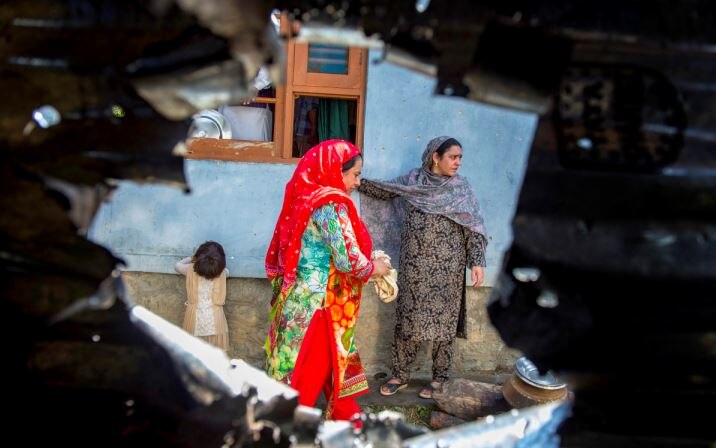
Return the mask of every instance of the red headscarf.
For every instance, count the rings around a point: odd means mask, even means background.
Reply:
[[[270,279],[283,275],[282,291],[286,291],[295,281],[303,234],[314,210],[330,202],[345,204],[361,251],[366,257],[370,258],[372,243],[370,236],[363,222],[358,215],[355,205],[345,190],[342,174],[342,165],[360,153],[360,149],[345,140],[327,140],[311,148],[300,160],[292,177],[286,185],[283,206],[276,225],[274,234],[267,253],[265,266],[267,274]]]

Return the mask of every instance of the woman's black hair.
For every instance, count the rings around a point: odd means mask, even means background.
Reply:
[[[360,153],[355,156],[344,163],[343,162],[342,168],[342,172],[345,172],[349,170],[354,167],[358,159],[362,159],[362,155]]]
[[[223,248],[220,244],[213,241],[207,241],[199,246],[194,256],[194,271],[199,275],[208,279],[213,279],[219,276],[224,270],[226,266],[225,254]]]
[[[436,149],[435,154],[436,152],[441,159],[445,153],[448,149],[449,148],[453,146],[458,146],[462,149],[462,145],[455,139],[453,138],[449,138],[443,142],[443,143]]]

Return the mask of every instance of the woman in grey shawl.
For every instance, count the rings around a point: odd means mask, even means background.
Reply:
[[[373,236],[375,247],[381,247],[395,259],[399,252],[398,287],[396,322],[392,351],[393,377],[379,388],[382,395],[392,395],[407,385],[410,375],[410,368],[423,341],[432,341],[432,381],[420,391],[420,397],[429,398],[449,377],[455,337],[465,337],[465,268],[470,268],[473,287],[482,284],[487,240],[484,224],[475,195],[465,178],[457,174],[462,158],[462,147],[457,140],[443,136],[430,140],[423,154],[421,167],[390,181],[364,180],[358,189],[363,195],[361,202],[362,215]]]

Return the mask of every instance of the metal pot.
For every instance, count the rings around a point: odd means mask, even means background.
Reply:
[[[204,110],[193,116],[193,120],[188,132],[188,138],[203,138],[226,139],[232,139],[232,134],[230,125],[222,114],[215,110]]]
[[[552,372],[548,372],[541,376],[539,371],[535,365],[525,357],[521,357],[516,361],[513,374],[503,386],[503,396],[510,405],[516,408],[523,408],[548,402],[567,398],[568,394],[566,384],[558,380]]]

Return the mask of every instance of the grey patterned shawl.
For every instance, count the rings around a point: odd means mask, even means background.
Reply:
[[[449,137],[440,135],[429,142],[422,156],[422,166],[390,181],[369,181],[381,189],[399,195],[395,200],[386,202],[372,199],[363,194],[361,201],[361,213],[364,221],[368,227],[375,242],[374,247],[385,250],[391,257],[398,257],[400,230],[405,215],[401,201],[406,201],[425,213],[442,215],[467,228],[482,235],[486,242],[487,237],[483,219],[477,199],[466,178],[459,175],[450,177],[433,174],[430,170],[433,154]],[[396,217],[399,225],[395,229]]]

